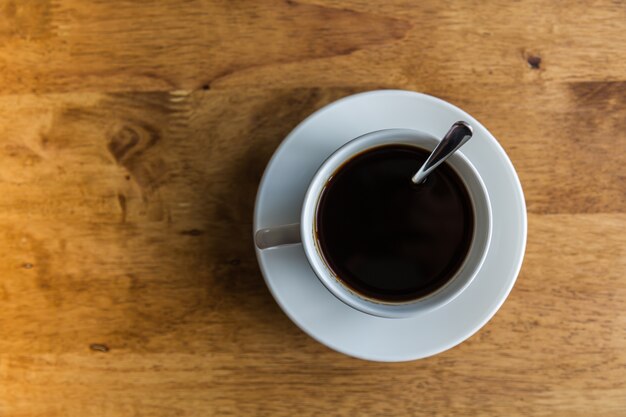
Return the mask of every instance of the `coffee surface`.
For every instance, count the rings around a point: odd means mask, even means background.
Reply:
[[[432,172],[424,184],[414,185],[410,179],[428,157],[429,151],[406,145],[387,145],[366,151],[345,162],[327,183],[321,197],[316,216],[317,237],[326,262],[342,281],[358,293],[383,301],[409,301],[436,291],[453,277],[466,257],[474,231],[473,208],[465,186],[454,170],[445,162]]]

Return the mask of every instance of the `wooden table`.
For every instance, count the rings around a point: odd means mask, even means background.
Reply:
[[[216,1],[4,0],[0,6],[0,416],[352,416],[356,415],[495,416],[626,416],[626,4],[620,1],[451,3],[428,1]],[[520,277],[509,298],[492,321],[464,344],[433,358],[401,364],[369,363],[333,352],[305,335],[278,308],[265,286],[255,260],[251,236],[253,203],[260,175],[279,142],[304,117],[329,102],[352,93],[379,88],[401,88],[433,94],[462,107],[486,125],[500,141],[519,172],[529,210],[528,248]]]

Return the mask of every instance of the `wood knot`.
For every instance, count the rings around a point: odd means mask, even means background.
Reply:
[[[108,147],[109,150],[117,162],[122,164],[129,159],[139,156],[146,150],[150,148],[160,140],[160,136],[156,129],[144,123],[136,123],[134,124],[128,124],[123,126],[114,132],[110,137]]]
[[[152,193],[165,182],[168,176],[168,169],[162,158],[155,152],[149,152],[162,138],[157,128],[141,121],[134,121],[131,123],[127,123],[116,129],[109,136],[108,149],[116,162],[127,170],[126,180],[133,179],[142,189],[142,193]]]
[[[529,55],[527,58],[527,62],[530,68],[532,69],[539,70],[542,60],[540,56],[533,55]]]

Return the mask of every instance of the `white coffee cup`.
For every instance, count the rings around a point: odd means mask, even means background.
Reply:
[[[425,133],[414,130],[402,129],[386,129],[365,134],[352,140],[337,150],[323,163],[313,177],[304,198],[300,224],[281,225],[256,231],[255,242],[259,249],[268,250],[286,244],[302,244],[311,267],[322,283],[333,295],[346,304],[365,313],[386,318],[403,318],[412,316],[441,307],[452,300],[468,287],[480,269],[487,253],[491,239],[492,225],[491,205],[486,188],[479,174],[470,161],[459,150],[446,161],[463,181],[470,197],[474,210],[474,221],[475,229],[468,253],[463,263],[456,273],[444,286],[433,292],[415,300],[399,302],[390,302],[373,299],[357,292],[346,285],[328,265],[321,251],[316,235],[316,215],[321,195],[327,183],[334,173],[347,161],[361,152],[384,145],[397,144],[411,145],[431,151],[438,144],[439,139]]]

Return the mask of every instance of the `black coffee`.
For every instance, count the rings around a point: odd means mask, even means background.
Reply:
[[[337,170],[324,189],[318,208],[316,223],[318,238],[322,252],[328,264],[340,279],[357,292],[369,297],[384,301],[407,301],[432,293],[450,280],[464,261],[473,236],[474,226],[473,208],[467,191],[462,181],[448,164],[444,163],[431,173],[423,184],[413,185],[411,178],[428,157],[429,152],[409,145],[388,145],[369,150],[354,157]]]

